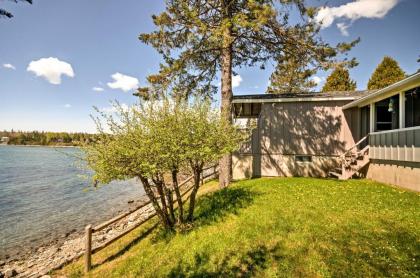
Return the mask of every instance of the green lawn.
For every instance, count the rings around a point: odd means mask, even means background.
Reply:
[[[200,198],[196,215],[197,221],[189,231],[179,234],[166,234],[158,229],[147,231],[148,226],[140,228],[115,244],[94,255],[95,268],[89,273],[93,277],[232,277],[252,276],[263,277],[360,277],[397,276],[420,277],[420,195],[367,180],[342,181],[306,178],[265,178],[237,182],[227,189],[211,191],[216,188],[215,183],[207,184],[203,190],[208,192]],[[82,260],[66,267],[58,273],[74,277],[82,276]]]

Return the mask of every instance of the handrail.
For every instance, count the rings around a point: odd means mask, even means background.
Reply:
[[[341,155],[340,154],[340,158],[344,158],[348,153],[359,145],[366,140],[369,136],[369,134],[367,135],[358,141],[357,143],[347,150]]]
[[[364,153],[371,147],[369,145],[365,146],[361,151],[360,149],[359,153]]]
[[[408,127],[395,129],[380,131],[371,132],[370,135],[377,135],[391,133],[405,131],[417,130],[420,129],[420,126],[415,126],[411,127]]]

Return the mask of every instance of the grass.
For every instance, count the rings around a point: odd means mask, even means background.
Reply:
[[[206,184],[199,200],[194,227],[187,232],[175,234],[165,233],[158,229],[148,230],[153,223],[134,231],[126,237],[93,256],[95,267],[90,273],[90,277],[276,277],[389,277],[393,276],[420,277],[420,195],[367,180],[356,180],[342,181],[306,178],[264,178],[238,182],[223,190],[216,190],[216,183]],[[81,260],[67,266],[55,274],[77,277],[83,276]]]

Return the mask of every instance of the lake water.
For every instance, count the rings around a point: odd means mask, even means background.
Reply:
[[[43,242],[50,242],[73,230],[82,231],[87,224],[94,224],[105,220],[121,211],[128,209],[128,200],[138,200],[144,196],[141,185],[136,181],[114,182],[95,190],[88,179],[89,171],[83,169],[77,156],[81,154],[78,148],[60,148],[0,146],[0,258],[8,254],[13,256],[17,251],[26,251],[39,245]]]

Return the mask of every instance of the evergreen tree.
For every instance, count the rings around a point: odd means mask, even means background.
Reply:
[[[347,52],[357,41],[350,43],[342,43],[332,46],[324,42],[319,36],[319,26],[314,19],[317,10],[305,6],[304,0],[290,0],[284,1],[264,0],[167,0],[165,11],[152,17],[157,30],[140,36],[140,40],[155,47],[164,58],[159,73],[149,76],[148,80],[153,90],[169,90],[174,94],[186,97],[194,93],[212,96],[217,90],[213,83],[219,72],[221,79],[221,114],[227,120],[232,122],[232,76],[234,69],[243,66],[254,66],[259,65],[262,69],[265,63],[271,60],[282,60],[286,53],[291,53],[303,57],[319,68],[325,68],[336,62],[337,54]],[[232,178],[232,155],[225,155],[220,162],[219,182],[221,187],[227,186]],[[299,22],[293,23],[289,22],[292,10],[300,13]],[[144,95],[145,90],[140,90],[140,95]]]
[[[0,8],[0,18],[3,17],[8,18],[12,18],[13,16],[14,15],[9,12],[5,10]],[[34,3],[33,2],[32,0],[11,0],[17,3],[20,2],[26,2],[30,4]]]
[[[341,91],[354,91],[356,88],[356,83],[355,81],[350,79],[350,75],[348,69],[340,66],[336,68],[335,68],[333,72],[328,76],[326,82],[322,88],[322,92]]]
[[[267,93],[281,94],[288,93],[298,93],[307,92],[316,86],[316,82],[310,79],[316,72],[316,69],[311,69],[307,68],[307,62],[301,59],[295,57],[291,57],[278,62],[277,66],[275,70],[272,74],[270,78],[270,84],[267,90]]]
[[[401,80],[405,78],[405,74],[403,70],[399,67],[398,62],[389,56],[385,56],[382,61],[377,67],[370,78],[368,84],[368,90],[380,89],[384,88]]]

